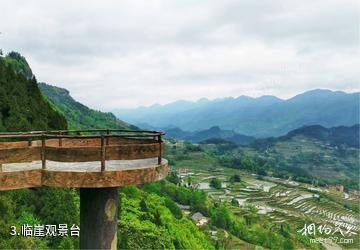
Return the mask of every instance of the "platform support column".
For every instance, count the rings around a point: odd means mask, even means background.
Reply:
[[[80,249],[117,249],[117,235],[118,213],[118,188],[114,187],[109,188],[80,188]]]
[[[162,153],[163,155],[162,149],[163,151],[162,146],[162,140],[161,135],[158,136],[159,148],[159,152],[158,161],[158,165],[160,165],[162,160]]]

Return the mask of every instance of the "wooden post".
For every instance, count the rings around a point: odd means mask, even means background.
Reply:
[[[59,147],[62,147],[62,138],[59,138]],[[59,133],[60,137],[62,134],[61,130]]]
[[[105,171],[105,167],[106,153],[106,148],[105,144],[104,135],[101,135],[101,171]]]
[[[31,147],[32,145],[32,139],[30,137],[28,140],[28,147]]]
[[[162,142],[161,135],[158,136],[159,146],[159,150],[158,165],[162,164],[161,163],[162,157]]]
[[[106,137],[106,145],[109,145],[109,137]],[[106,131],[107,136],[108,135],[110,135],[110,131],[108,128]]]
[[[42,169],[46,169],[46,139],[44,133],[41,137],[42,146],[41,149],[41,153],[42,165]]]
[[[119,201],[118,192],[118,188],[80,188],[80,249],[117,249],[117,236],[118,214],[118,207]]]
[[[2,164],[0,162],[0,172],[4,171],[2,169]]]

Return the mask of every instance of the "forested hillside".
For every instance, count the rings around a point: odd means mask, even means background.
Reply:
[[[243,146],[239,146],[229,142],[212,140],[203,142],[201,147],[205,149],[210,149],[211,155],[214,155],[221,166],[243,169],[265,176],[267,175],[286,179],[291,178],[298,181],[309,183],[316,182],[322,185],[331,184],[342,184],[347,188],[358,189],[359,185],[358,181],[359,171],[359,125],[335,127],[327,129],[319,125],[304,127],[291,131],[285,136],[262,139],[258,139],[249,145]]]
[[[20,228],[21,225],[47,224],[72,223],[78,224],[78,198],[74,190],[42,188],[40,189],[26,189],[0,192],[0,249],[47,249],[50,245],[54,248],[70,248],[77,244],[77,239],[72,240],[69,238],[54,238],[46,240],[30,237],[10,237],[10,227],[13,226]],[[67,129],[67,124],[65,117],[54,108],[42,95],[27,63],[25,59],[17,53],[11,53],[5,57],[0,57],[0,131],[19,131],[44,130]]]
[[[312,243],[302,246],[300,242],[309,243],[309,238],[303,238],[299,231],[309,222],[318,225],[327,225],[333,227],[341,224],[343,228],[353,226],[356,231],[352,242],[339,242],[339,249],[356,249],[359,244],[358,235],[358,226],[359,201],[357,195],[352,193],[350,189],[357,190],[357,178],[354,183],[343,181],[344,169],[358,168],[358,159],[359,151],[353,151],[354,161],[349,161],[344,157],[340,170],[329,169],[328,173],[337,177],[326,177],[318,178],[318,171],[327,167],[323,162],[316,162],[305,157],[298,162],[292,161],[287,162],[283,159],[289,151],[299,156],[308,152],[306,147],[314,145],[305,141],[301,137],[299,147],[294,147],[291,141],[287,148],[285,143],[275,147],[278,153],[271,149],[267,155],[266,150],[257,152],[250,152],[251,148],[237,145],[219,140],[212,140],[207,144],[192,144],[180,141],[171,141],[167,146],[166,157],[171,164],[173,169],[181,173],[182,178],[177,179],[175,175],[169,175],[174,183],[180,182],[184,185],[188,185],[204,190],[215,203],[215,207],[222,207],[219,216],[213,216],[210,208],[211,224],[219,226],[227,225],[228,231],[246,241],[272,249],[315,249],[320,246]],[[336,162],[339,158],[335,151],[323,149],[324,144],[317,143],[318,150],[313,157],[331,155],[330,161]],[[255,249],[248,246],[231,246],[235,238],[233,238],[228,240],[225,248],[236,249]],[[342,184],[346,185],[344,191],[335,190],[333,184]],[[292,241],[279,245],[281,236]],[[239,228],[238,221],[245,220],[245,227]],[[334,237],[344,237],[341,233],[337,234],[332,229]],[[333,213],[340,214],[338,218],[331,217]],[[354,218],[350,223],[346,224],[347,218]],[[174,193],[169,187],[164,192]],[[350,152],[345,149],[346,154]],[[313,167],[312,171],[308,167]],[[234,232],[232,228],[237,228]]]
[[[37,81],[32,75],[31,71],[25,59],[17,53],[13,52],[5,57],[0,57],[0,131],[18,131],[41,130],[67,129],[67,123],[65,117],[59,112],[45,99],[43,97],[37,85]]]
[[[319,125],[308,126],[297,129],[290,132],[285,136],[283,137],[284,139],[293,137],[301,135],[316,139],[321,141],[332,145],[339,146],[345,145],[351,147],[359,148],[359,140],[360,124],[356,124],[350,127],[344,126],[334,127],[330,128],[326,128]]]
[[[39,83],[40,89],[45,96],[63,113],[69,123],[69,128],[72,129],[136,129],[137,127],[131,125],[118,119],[111,113],[106,113],[88,108],[88,107],[74,100],[70,95],[69,91],[65,89],[43,83]]]

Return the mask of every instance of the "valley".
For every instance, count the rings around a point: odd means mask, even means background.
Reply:
[[[219,165],[214,157],[204,152],[187,152],[187,156],[182,159],[177,158],[177,162],[173,168],[181,179],[182,185],[191,185],[193,188],[202,190],[206,192],[210,198],[217,202],[224,202],[231,204],[232,210],[237,216],[244,216],[244,211],[251,206],[261,218],[261,220],[270,221],[276,227],[286,223],[290,224],[292,232],[296,232],[301,235],[303,227],[315,226],[314,237],[336,237],[345,239],[350,238],[353,242],[339,243],[335,243],[344,249],[354,249],[359,243],[359,228],[360,224],[359,211],[359,196],[345,192],[336,191],[331,187],[322,187],[287,179],[265,176],[260,176],[247,171],[231,168],[223,167]],[[220,180],[222,184],[220,189],[212,187],[210,183],[213,178]],[[231,177],[235,175],[240,176],[241,181],[237,182],[230,181]],[[325,227],[329,229],[326,234],[317,230]],[[177,149],[183,147],[181,141],[176,144]],[[168,158],[172,159],[170,150]]]

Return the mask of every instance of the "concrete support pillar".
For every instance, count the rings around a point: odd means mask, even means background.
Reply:
[[[80,188],[80,249],[117,249],[117,235],[118,213],[118,188],[109,188]]]

